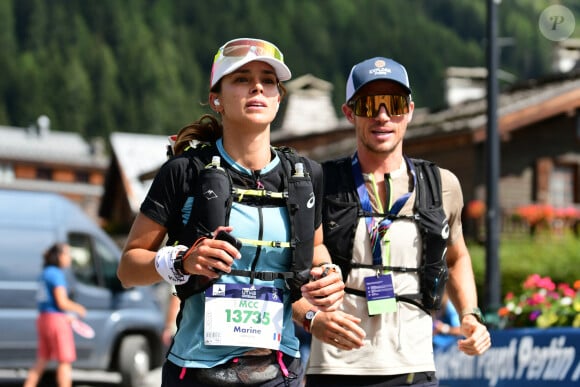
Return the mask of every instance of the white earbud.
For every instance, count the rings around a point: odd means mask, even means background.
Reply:
[[[220,106],[220,102],[218,98],[217,97],[214,101],[214,103],[216,106]]]
[[[277,107],[276,111],[278,112],[278,111],[280,107],[280,102],[277,103]]]

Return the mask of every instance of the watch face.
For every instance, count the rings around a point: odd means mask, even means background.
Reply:
[[[314,317],[315,313],[314,311],[310,310],[306,313],[305,318],[308,320],[310,320]]]

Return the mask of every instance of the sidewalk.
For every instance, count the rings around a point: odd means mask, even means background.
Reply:
[[[113,387],[118,385],[120,381],[120,375],[113,373],[107,373],[99,371],[91,371],[77,370],[73,369],[73,381],[75,387]],[[19,370],[5,369],[0,369],[0,385],[6,387],[21,386],[26,377],[27,371],[23,369]],[[139,387],[160,387],[161,383],[161,368],[158,368],[151,371],[146,380],[144,385]]]

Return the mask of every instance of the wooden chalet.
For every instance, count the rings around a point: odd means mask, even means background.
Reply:
[[[62,194],[80,205],[83,210],[96,221],[99,221],[98,210],[103,192],[105,175],[109,160],[105,152],[105,144],[103,140],[96,139],[91,142],[85,141],[79,133],[54,131],[50,127],[50,120],[45,116],[40,116],[36,123],[27,128],[0,126],[0,188],[33,191],[46,191]]]

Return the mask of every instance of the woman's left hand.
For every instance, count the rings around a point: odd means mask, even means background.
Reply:
[[[340,272],[335,270],[328,270],[325,266],[313,268],[310,273],[312,280],[301,287],[302,296],[319,309],[323,311],[333,311],[338,309],[343,300],[345,286]]]

